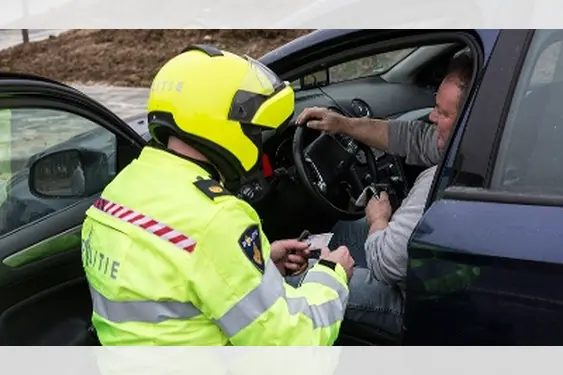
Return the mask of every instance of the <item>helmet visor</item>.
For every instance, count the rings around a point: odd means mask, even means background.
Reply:
[[[248,62],[248,70],[246,75],[241,84],[240,90],[254,93],[269,97],[287,85],[279,77],[266,66],[258,61],[253,59],[245,54],[245,58]]]
[[[263,103],[289,85],[288,83],[283,81],[273,72],[263,64],[245,55],[248,62],[248,69],[239,89],[234,96],[229,113],[229,119],[249,124],[253,124],[252,120]]]

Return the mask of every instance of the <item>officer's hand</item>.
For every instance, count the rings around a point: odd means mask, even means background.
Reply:
[[[300,114],[296,120],[296,124],[301,125],[305,124],[310,128],[331,133],[346,133],[348,125],[348,118],[326,108],[313,107],[311,108],[307,108]]]
[[[349,282],[353,273],[353,269],[355,262],[346,246],[339,246],[335,251],[330,251],[327,249],[323,249],[321,253],[321,259],[325,259],[339,264],[343,267],[346,272]]]
[[[306,269],[308,263],[307,260],[311,254],[308,249],[309,245],[305,242],[292,239],[282,240],[276,241],[271,244],[271,252],[270,257],[284,277],[287,273],[295,275],[299,272],[296,271],[302,271]],[[291,250],[295,253],[290,254]]]

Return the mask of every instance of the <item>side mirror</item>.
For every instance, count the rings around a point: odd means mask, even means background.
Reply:
[[[110,181],[112,176],[107,154],[98,151],[82,149],[68,149],[50,153],[41,157],[31,164],[29,172],[29,186],[31,194],[43,198],[79,198],[88,197],[101,191]]]

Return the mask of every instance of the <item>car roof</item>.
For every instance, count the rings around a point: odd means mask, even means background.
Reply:
[[[361,29],[320,29],[295,39],[262,56],[260,59],[261,62],[267,65],[275,61],[283,58],[301,50],[327,41],[336,38],[355,33],[356,32],[361,31]]]
[[[41,76],[27,73],[7,72],[0,71],[0,82],[3,80],[23,80],[39,82],[47,83],[65,87],[68,88],[72,88],[72,86],[67,85],[61,82]]]

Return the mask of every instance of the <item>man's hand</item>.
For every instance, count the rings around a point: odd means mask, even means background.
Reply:
[[[310,253],[308,249],[309,245],[305,242],[292,239],[282,240],[276,241],[271,244],[271,252],[270,257],[282,275],[285,276],[288,272],[292,275],[299,274],[296,272],[305,270],[308,264],[308,260]],[[288,254],[293,250],[296,254]]]
[[[314,107],[310,108],[306,108],[298,117],[295,123],[299,125],[305,124],[310,128],[331,133],[346,133],[348,127],[348,118],[326,108]]]
[[[366,216],[367,221],[370,229],[369,232],[370,234],[378,230],[382,230],[387,228],[389,220],[391,216],[392,209],[390,203],[389,198],[386,192],[381,192],[379,195],[379,199],[374,197],[370,200],[365,210]]]
[[[328,249],[322,249],[320,259],[325,259],[339,264],[343,267],[346,272],[347,277],[349,282],[353,274],[353,269],[355,262],[346,246],[341,246],[336,249],[337,250],[331,251]]]

